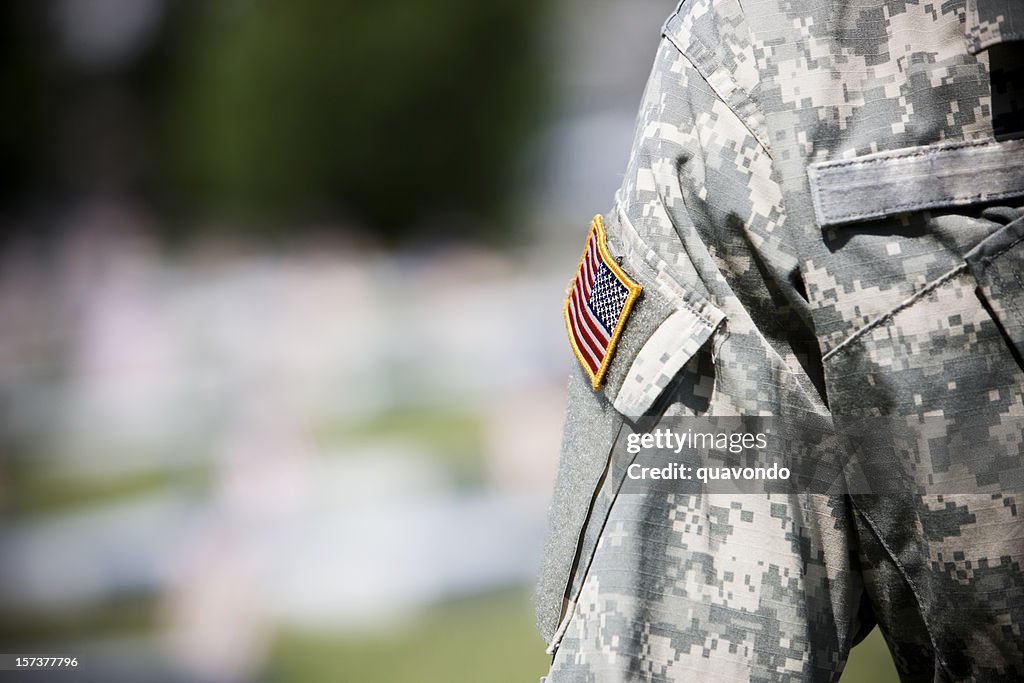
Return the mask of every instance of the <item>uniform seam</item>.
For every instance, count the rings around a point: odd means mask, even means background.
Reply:
[[[952,269],[927,285],[913,295],[902,302],[890,311],[860,328],[842,342],[823,355],[822,362],[826,362],[834,356],[844,350],[858,339],[874,329],[888,322],[898,313],[906,309],[950,280],[969,269],[970,264],[965,262]],[[1002,248],[997,253],[978,259],[987,265],[992,262],[1020,243],[1024,242],[1024,236],[1016,239]]]
[[[885,210],[846,213],[833,215],[828,210],[837,203],[833,201],[822,204],[823,213],[827,213],[826,218],[834,222],[846,219],[880,217],[885,216],[894,211],[903,209],[910,210],[934,208],[986,200],[996,200],[1018,196],[1024,194],[1024,190],[1011,190],[997,193],[982,193],[971,195],[957,195],[939,200],[930,200],[922,202],[912,202],[889,205]]]
[[[671,45],[682,58],[686,60],[719,101],[730,111],[769,159],[773,159],[771,153],[764,141],[753,129],[749,124],[746,117],[740,114],[736,107],[725,99],[713,85],[691,56],[679,45],[667,29],[669,24],[675,19],[679,17],[678,9],[665,23],[662,34],[663,38]],[[735,91],[744,92],[729,72],[720,68],[715,71],[720,71],[729,81]],[[708,51],[707,46],[696,36],[691,36],[695,44],[703,51]]]
[[[563,592],[563,598],[568,600],[565,613],[557,626],[547,653],[554,654],[557,650],[575,615],[576,606],[585,586],[597,547],[590,553],[584,565],[582,556],[589,523],[593,518],[601,491],[608,480],[608,475],[613,472],[613,461],[615,448],[625,424],[625,418],[620,414],[619,425],[606,455],[606,464],[601,476],[592,493],[590,506],[576,542],[575,573],[571,569]],[[598,541],[604,532],[611,509],[611,505],[618,498],[621,482],[612,494],[612,501],[609,505],[608,512],[601,521],[597,535]],[[573,592],[573,586],[577,577],[579,581],[578,591]]]
[[[708,72],[720,73],[723,77],[727,78],[734,93],[740,93],[743,97],[743,104],[753,110],[749,113],[740,113],[740,102],[735,105],[729,103],[714,87],[707,78],[703,78],[716,94],[736,117],[740,120],[751,135],[759,144],[764,153],[771,159],[771,153],[767,143],[747,121],[747,117],[760,113],[755,104],[751,99],[749,91],[741,87],[732,72],[719,65],[712,67],[710,56],[714,56],[714,51],[704,42],[699,34],[693,33],[690,37],[698,50],[695,58],[706,65]],[[705,76],[698,65],[687,55],[683,52],[679,45],[666,35],[678,51],[686,57],[702,77]],[[741,13],[743,7],[738,3]]]
[[[925,630],[932,645],[934,656],[944,670],[948,671],[948,667],[945,662],[926,619],[923,607],[924,603],[915,584],[911,579],[906,569],[895,553],[886,542],[884,538],[868,515],[858,508],[856,512],[864,522],[896,567],[915,599]]]
[[[992,255],[982,257],[978,260],[988,265],[1004,254],[1019,243],[1024,242],[1024,235],[1014,240]]]
[[[707,298],[678,282],[676,278],[669,273],[670,264],[666,261],[659,259],[662,269],[670,280],[672,288],[678,288],[678,293],[684,295],[678,301],[670,300],[668,305],[677,309],[683,308],[698,318],[700,322],[713,332],[721,322],[721,319],[716,323],[684,298],[687,294],[701,299],[720,313],[720,318],[724,319],[724,312]],[[629,230],[631,238],[635,240],[646,249],[649,254],[654,252],[653,247],[647,243],[632,224],[622,204],[616,201],[616,206],[612,209],[619,214],[619,222],[623,230]],[[653,264],[649,263],[646,257],[641,255],[636,263],[649,270],[648,274],[655,283],[659,283],[658,270]]]
[[[985,265],[987,274],[988,266],[1018,244],[1024,242],[1024,236],[1020,236],[1011,242],[992,255],[980,258],[979,261]],[[1024,315],[1015,297],[1007,297],[1008,300],[1003,304],[1010,307],[1017,318],[1024,318]],[[1006,287],[1007,281],[997,270],[990,275],[996,282],[999,287]],[[1022,281],[1019,273],[1014,272],[1013,276],[1018,285],[1024,288],[1024,283]]]
[[[823,355],[822,362],[826,362],[834,356],[847,348],[857,340],[873,330],[887,323],[898,313],[908,308],[950,280],[967,270],[969,266],[966,262],[957,266],[930,283],[889,311],[855,331],[852,335]]]
[[[896,150],[889,152],[883,152],[872,158],[866,158],[828,161],[812,164],[811,169],[827,172],[829,169],[886,162],[896,159],[901,159],[925,156],[935,156],[949,150],[956,150],[964,148],[985,147],[1001,147],[1010,143],[1021,142],[1017,140],[1001,141],[993,140],[974,140],[970,141],[961,141],[936,145],[926,145],[923,149],[903,150]]]

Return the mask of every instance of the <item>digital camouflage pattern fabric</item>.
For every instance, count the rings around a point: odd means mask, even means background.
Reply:
[[[574,367],[546,552],[537,591],[538,624],[554,655],[547,682],[838,681],[851,648],[877,624],[905,681],[1024,681],[1024,482],[1015,488],[991,475],[956,434],[977,427],[1005,446],[1005,462],[1024,463],[1024,211],[1024,155],[1018,117],[1024,4],[1013,0],[684,0],[667,20],[638,117],[632,155],[622,185],[604,221],[608,250],[643,291],[625,324],[602,387],[595,391],[582,367]],[[877,416],[900,420],[928,453],[892,475],[905,494],[869,495],[810,493],[739,495],[620,491],[628,461],[612,446],[626,425],[637,430],[678,416],[811,415],[833,422]]]

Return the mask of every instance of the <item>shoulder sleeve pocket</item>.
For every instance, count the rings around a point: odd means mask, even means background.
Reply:
[[[607,217],[609,250],[623,258],[623,267],[644,287],[642,297],[624,328],[619,345],[620,356],[609,368],[605,392],[617,411],[633,421],[643,417],[683,367],[712,337],[725,320],[725,314],[712,303],[678,281],[666,264],[638,238],[626,221],[616,210]]]
[[[718,324],[708,322],[687,308],[679,308],[671,311],[646,338],[641,330],[646,325],[638,325],[638,349],[631,356],[628,368],[624,362],[618,367],[619,371],[610,377],[607,391],[614,397],[613,404],[616,410],[634,421],[645,415],[651,406],[681,369],[711,337]]]
[[[544,556],[535,598],[539,631],[553,647],[557,644],[558,625],[563,613],[571,614],[570,606],[580,586],[610,507],[626,470],[610,462],[615,442],[625,420],[635,420],[647,414],[681,369],[711,338],[726,316],[706,300],[693,300],[676,280],[654,261],[651,250],[636,248],[612,211],[601,231],[605,256],[612,259],[641,290],[620,322],[603,310],[604,324],[618,332],[597,383],[592,368],[575,348],[578,365],[571,374],[559,469],[551,502]],[[573,326],[567,315],[567,330],[572,344]],[[579,282],[579,273],[570,283],[568,298],[572,298],[572,283]]]
[[[573,351],[595,390],[601,389],[618,412],[633,420],[643,416],[680,370],[709,339],[725,317],[720,309],[680,284],[652,250],[643,246],[615,211],[605,217],[595,216],[579,267],[568,287],[564,310],[567,334]]]

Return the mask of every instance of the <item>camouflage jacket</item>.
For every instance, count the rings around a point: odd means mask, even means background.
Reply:
[[[1024,80],[1021,75],[1024,2],[1015,0],[684,0],[667,20],[638,116],[630,162],[612,209],[598,221],[608,269],[619,269],[643,294],[612,311],[607,357],[574,368],[544,564],[537,592],[538,625],[555,655],[549,681],[838,680],[851,645],[878,623],[906,680],[1004,680],[1024,676],[1024,522],[1000,492],[966,486],[927,497],[921,487],[953,470],[935,457],[906,475],[907,497],[804,494],[749,496],[621,495],[623,471],[609,454],[620,431],[652,416],[783,415],[793,411],[821,415],[942,416],[949,424],[970,413],[1019,435],[1024,398],[1023,223],[1018,210],[1024,195]],[[950,612],[950,600],[969,611]]]

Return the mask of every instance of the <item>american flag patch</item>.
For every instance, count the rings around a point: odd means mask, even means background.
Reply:
[[[600,387],[620,334],[634,302],[643,288],[628,277],[608,252],[602,218],[599,214],[592,221],[586,245],[575,277],[570,284],[564,306],[564,315],[569,339],[574,353],[588,375],[595,390]]]

